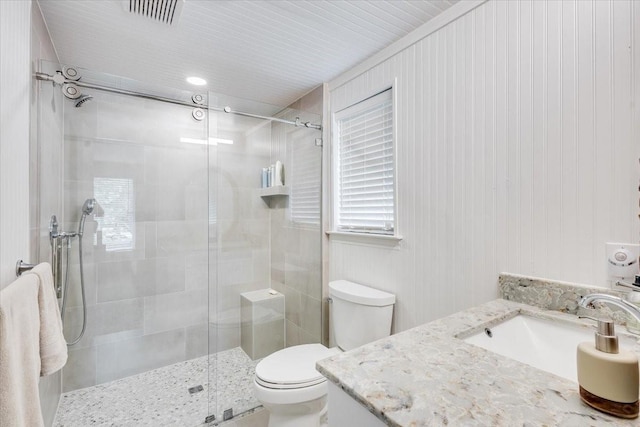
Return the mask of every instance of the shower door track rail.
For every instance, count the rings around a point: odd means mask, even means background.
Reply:
[[[73,84],[80,87],[94,89],[114,93],[132,96],[145,99],[153,100],[185,106],[192,107],[205,107],[213,111],[238,115],[246,117],[262,119],[292,125],[298,127],[302,126],[313,129],[322,130],[322,125],[306,122],[301,122],[299,118],[294,121],[270,116],[266,116],[234,110],[227,106],[223,107],[210,106],[206,103],[201,104],[193,103],[171,98],[123,89],[75,80],[61,79],[42,72],[35,72],[35,79],[43,81],[49,81],[60,84],[60,82],[64,83]]]

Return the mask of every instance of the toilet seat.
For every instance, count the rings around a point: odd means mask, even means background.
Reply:
[[[256,376],[255,381],[259,384],[264,387],[269,388],[280,390],[293,389],[297,389],[314,386],[315,385],[320,384],[326,381],[325,377],[312,381],[293,384],[284,384],[267,382]]]
[[[256,383],[266,388],[286,390],[289,389],[299,389],[314,386],[326,382],[326,378],[316,371],[315,366],[317,361],[334,355],[340,353],[340,349],[334,348],[330,349],[320,344],[307,344],[290,347],[276,352],[268,356],[258,363],[255,370],[255,379]]]

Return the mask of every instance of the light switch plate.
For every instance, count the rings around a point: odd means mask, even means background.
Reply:
[[[614,243],[606,243],[607,269],[609,280],[614,281],[625,279],[633,281],[635,275],[639,274],[639,270],[640,244]]]

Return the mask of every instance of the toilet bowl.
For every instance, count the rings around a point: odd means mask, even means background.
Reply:
[[[336,348],[328,348],[320,344],[308,344],[290,347],[276,352],[265,358],[257,365],[254,380],[254,389],[256,397],[269,412],[269,427],[317,427],[322,413],[326,411],[327,395],[327,380],[315,368],[315,363],[319,360],[338,354],[340,350]]]
[[[333,303],[330,314],[332,317],[334,330],[337,347],[328,348],[320,344],[309,344],[294,346],[278,351],[264,358],[256,367],[254,382],[254,389],[256,397],[269,412],[269,427],[319,427],[321,417],[327,410],[327,380],[315,368],[316,362],[383,337],[390,335],[392,312],[395,301],[395,295],[344,280],[329,283],[330,295]]]

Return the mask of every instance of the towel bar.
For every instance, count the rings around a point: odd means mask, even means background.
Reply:
[[[16,277],[18,277],[23,273],[32,269],[36,266],[36,264],[32,264],[24,263],[23,260],[18,260],[16,264],[16,268],[15,273],[16,271]]]

